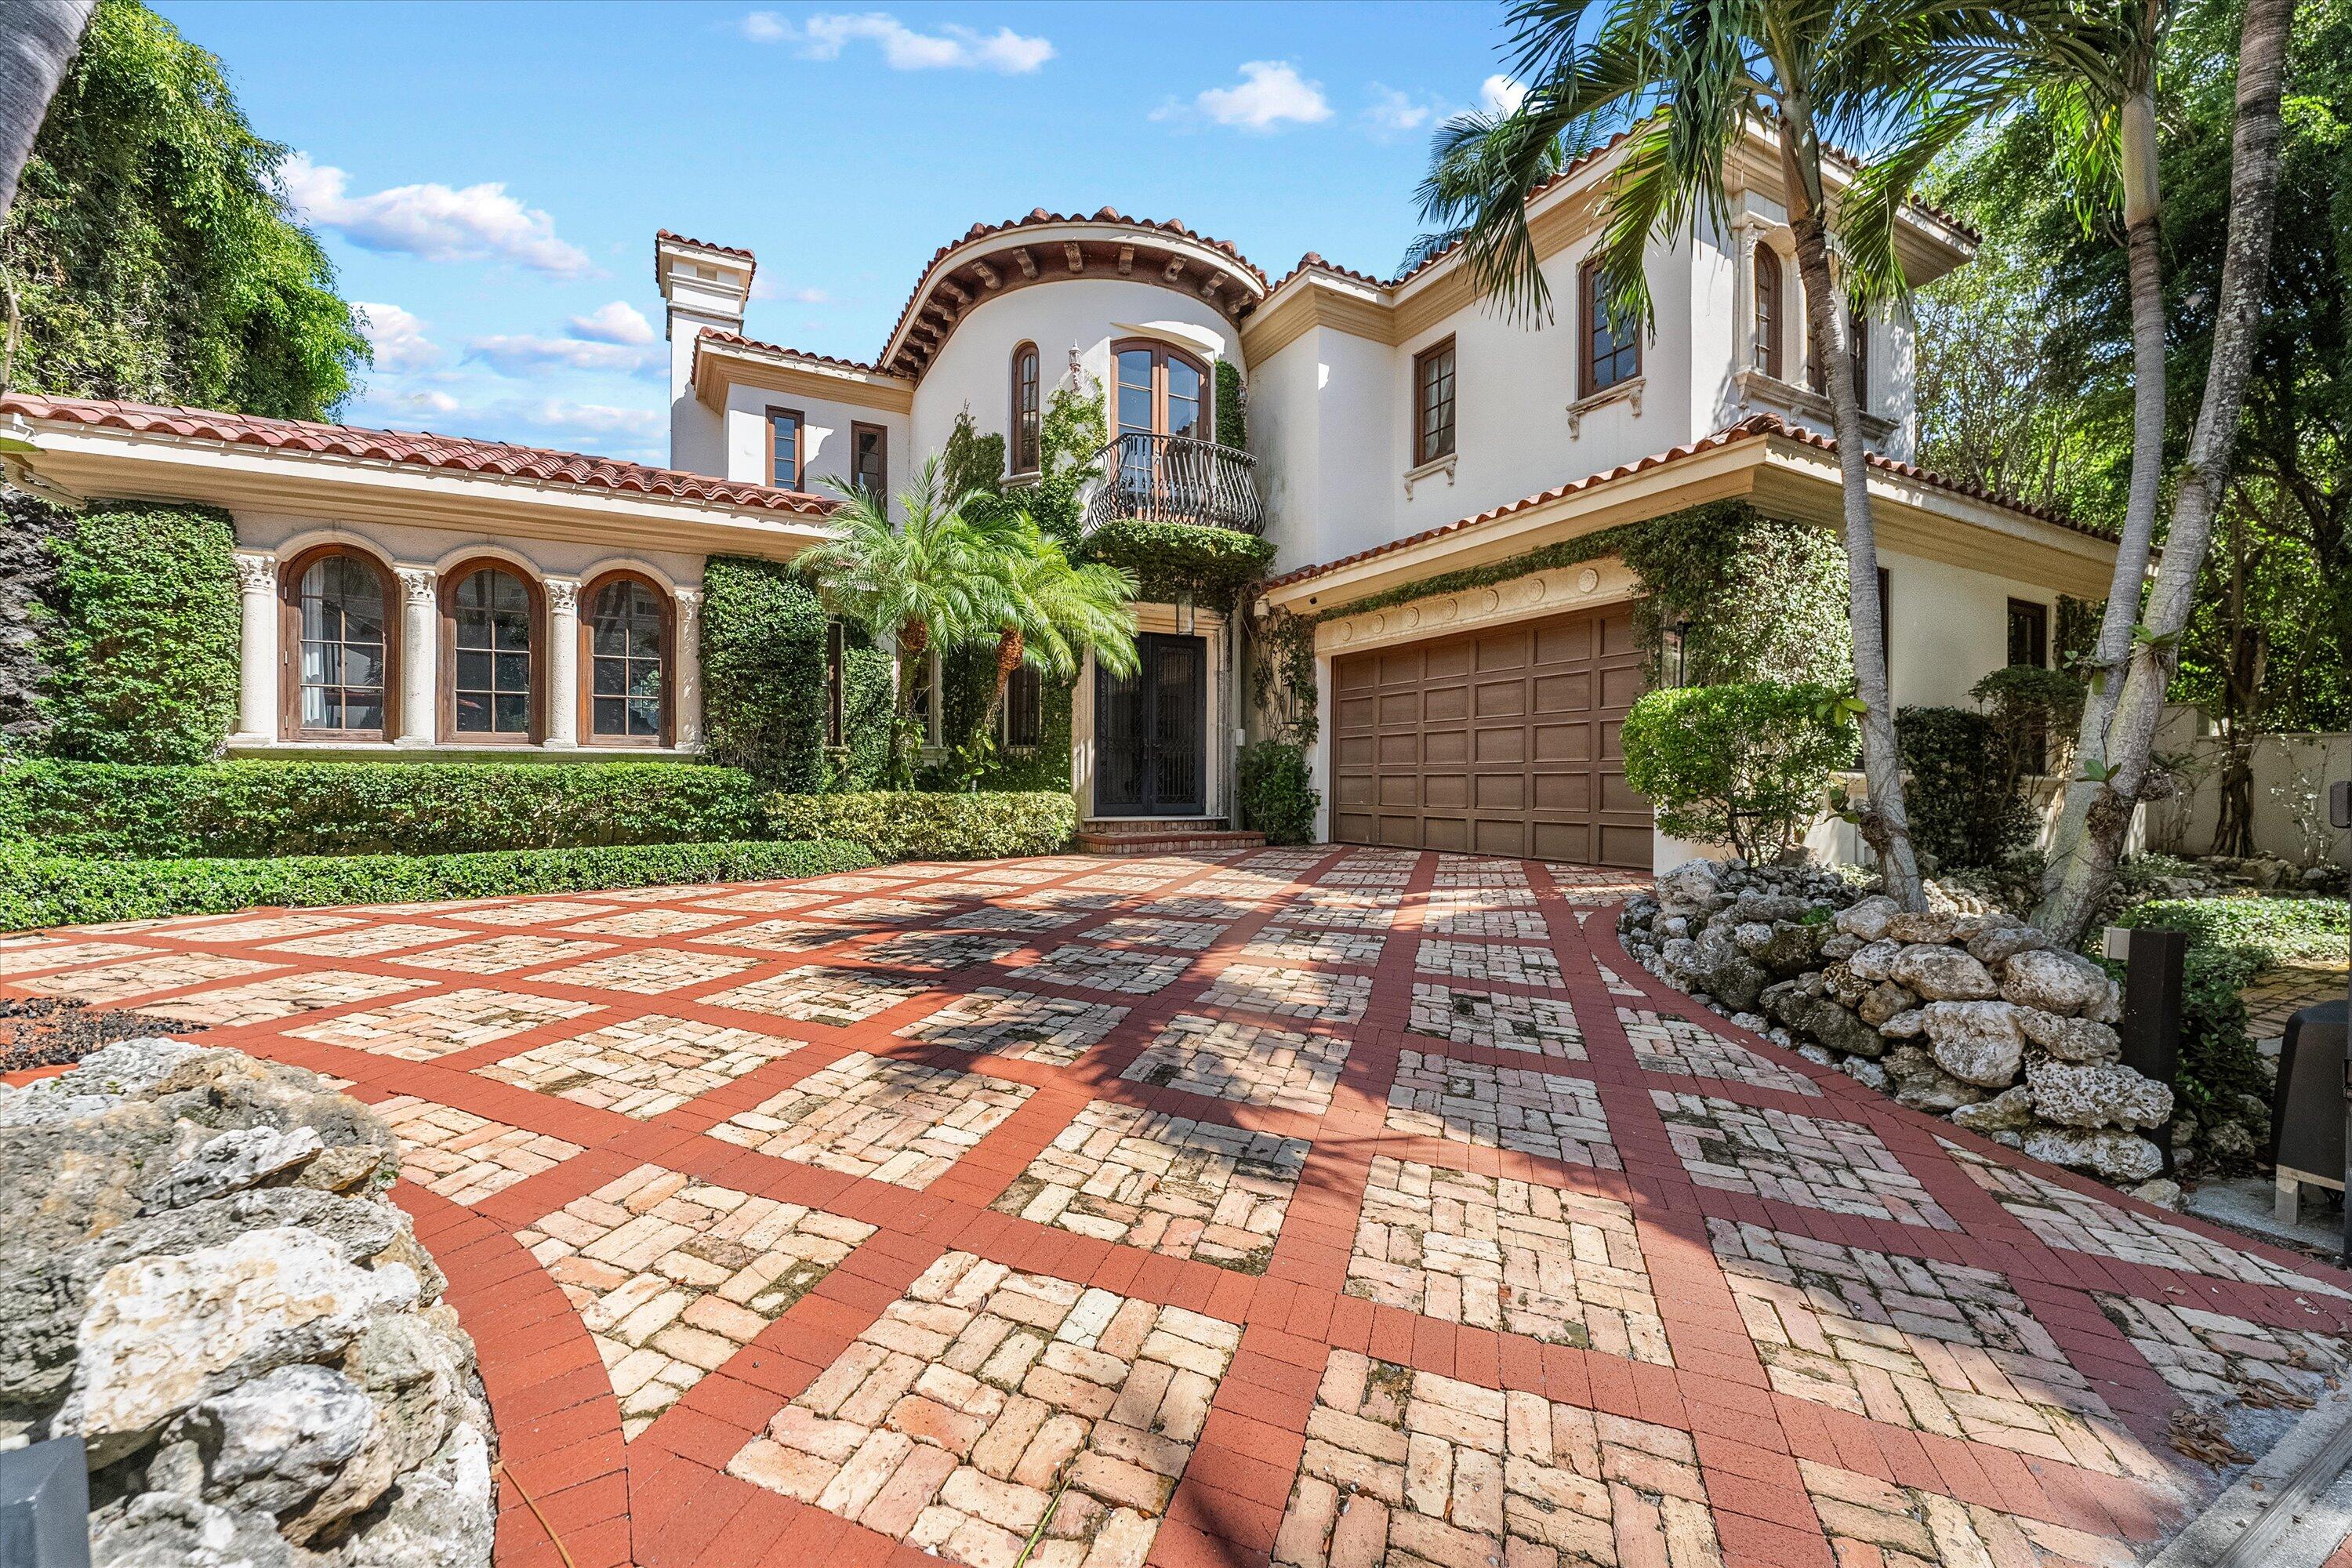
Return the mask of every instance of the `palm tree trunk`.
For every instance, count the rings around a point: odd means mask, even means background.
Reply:
[[[1925,908],[1925,895],[1907,825],[1901,766],[1888,684],[1864,433],[1841,303],[1831,272],[1818,145],[1803,96],[1792,93],[1778,131],[1808,323],[1810,349],[1825,374],[1840,468],[1857,698],[1864,707],[1859,721],[1867,796],[1859,829],[1878,859],[1886,892],[1908,911]]]
[[[2045,891],[2054,888],[2081,843],[2108,760],[2109,725],[2118,700],[2138,617],[2161,489],[2166,406],[2165,310],[2161,290],[2161,208],[2158,173],[2157,125],[2152,87],[2144,87],[2121,106],[2121,163],[2134,348],[2134,440],[2125,518],[2093,661],[2074,753],[2078,763],[2067,783],[2060,817],[2053,831]]]
[[[897,668],[896,689],[889,743],[889,771],[894,787],[907,787],[911,782],[914,771],[905,753],[907,736],[912,726],[916,672],[929,647],[929,629],[920,620],[908,620],[899,626],[894,637]],[[939,693],[933,692],[933,701],[939,700]]]
[[[2178,486],[2165,552],[2147,604],[2144,634],[2136,637],[2106,737],[2107,769],[2076,839],[2057,863],[2034,923],[2069,945],[2081,939],[2110,884],[2137,805],[2168,787],[2151,774],[2152,746],[2220,503],[2231,481],[2249,373],[2269,278],[2282,142],[2281,101],[2293,0],[2248,0],[2242,29],[2231,177],[2231,211],[2213,341],[2202,402]]]
[[[0,0],[0,217],[4,217],[13,200],[19,176],[45,117],[47,109],[74,55],[93,7],[94,0]]]
[[[992,734],[1006,695],[1012,675],[1020,666],[1024,657],[1025,638],[1018,626],[1006,626],[1001,630],[997,646],[995,678],[991,696],[980,725],[980,733]]]

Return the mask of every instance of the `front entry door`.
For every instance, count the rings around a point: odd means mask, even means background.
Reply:
[[[1094,710],[1097,760],[1095,792],[1097,816],[1142,817],[1201,815],[1206,810],[1206,649],[1203,638],[1146,633],[1137,637],[1139,669],[1133,678],[1117,677],[1097,666]]]

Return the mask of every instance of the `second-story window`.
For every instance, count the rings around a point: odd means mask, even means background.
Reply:
[[[1605,280],[1597,258],[1586,260],[1580,273],[1580,304],[1583,316],[1580,385],[1581,396],[1593,396],[1641,375],[1641,351],[1638,322],[1614,321],[1608,307]]]
[[[1778,253],[1770,246],[1759,242],[1754,251],[1755,327],[1754,368],[1775,380],[1783,377],[1783,270]]]
[[[794,490],[802,489],[804,473],[804,418],[797,410],[772,408],[769,411],[770,444],[769,484]]]
[[[1456,401],[1456,350],[1454,339],[1449,338],[1420,353],[1414,359],[1414,467],[1426,465],[1453,454],[1455,450]]]
[[[1131,342],[1118,345],[1115,352],[1116,394],[1115,414],[1119,436],[1155,435],[1202,438],[1208,434],[1209,396],[1207,374],[1200,363],[1181,352],[1160,345]]]
[[[1856,402],[1867,412],[1869,402],[1867,368],[1868,359],[1867,319],[1848,307],[1844,315]],[[1828,388],[1826,379],[1819,361],[1808,361],[1807,384],[1809,389],[1819,395],[1827,395]]]
[[[1017,347],[1013,355],[1012,396],[1013,435],[1012,469],[1016,474],[1034,473],[1041,462],[1041,390],[1039,353],[1034,343],[1025,342]]]
[[[879,426],[853,423],[851,435],[853,482],[879,507],[887,504],[887,431]]]

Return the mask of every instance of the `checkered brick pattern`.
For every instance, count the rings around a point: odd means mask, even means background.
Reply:
[[[1613,902],[1643,883],[1628,873],[1466,856],[1305,847],[1215,856],[901,865],[806,881],[188,917],[0,939],[0,999],[60,995],[218,1020],[214,1039],[316,1069],[378,1109],[403,1139],[401,1202],[478,1342],[500,1439],[500,1568],[555,1563],[551,1531],[577,1567],[785,1568],[929,1557],[1009,1568],[1394,1563],[1400,1568],[2060,1568],[2142,1562],[2243,1462],[2352,1371],[2352,1279],[1998,1150],[1726,1026],[1649,978],[1615,943]]]

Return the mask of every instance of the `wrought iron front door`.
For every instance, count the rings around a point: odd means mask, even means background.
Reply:
[[[1140,668],[1133,678],[1116,677],[1097,666],[1094,720],[1097,742],[1096,814],[1104,816],[1151,817],[1202,814],[1206,807],[1206,647],[1201,637],[1141,633],[1137,639]]]

